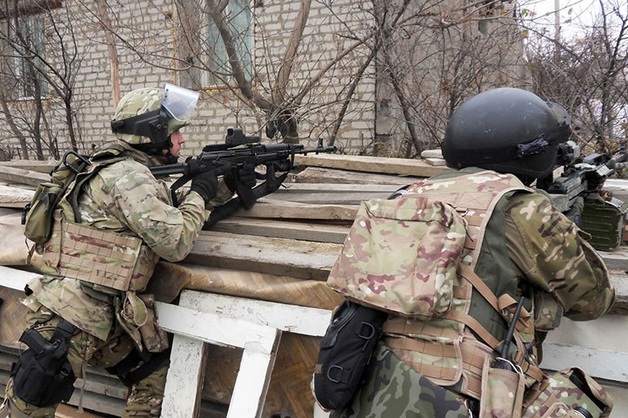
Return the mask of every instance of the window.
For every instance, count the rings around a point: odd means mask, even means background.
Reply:
[[[45,96],[47,91],[43,74],[46,51],[45,34],[45,16],[33,14],[19,17],[15,19],[4,20],[1,25],[0,41],[2,42],[2,79],[8,99],[25,99]]]
[[[183,9],[181,14],[182,29],[179,41],[183,53],[182,62],[190,67],[181,73],[181,84],[187,87],[196,88],[222,85],[233,81],[231,65],[229,61],[229,57],[221,31],[226,29],[233,43],[236,59],[239,63],[246,77],[251,80],[253,69],[252,52],[253,48],[252,11],[250,0],[229,0],[225,8],[219,13],[214,9],[216,2],[212,0],[182,0]]]

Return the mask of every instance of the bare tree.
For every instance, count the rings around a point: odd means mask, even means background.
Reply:
[[[0,109],[11,130],[19,142],[23,159],[28,159],[32,151],[37,159],[44,159],[48,153],[59,159],[59,134],[66,134],[70,147],[76,150],[81,142],[81,135],[74,100],[74,88],[75,78],[80,68],[80,56],[74,35],[73,18],[67,15],[68,9],[60,7],[61,3],[54,0],[43,0],[31,2],[20,2],[16,0],[5,0],[3,11],[5,18],[0,31],[1,56],[3,64],[0,68],[0,76],[6,88],[0,95]]]
[[[383,33],[386,38],[378,56],[380,95],[376,150],[385,155],[412,157],[419,155],[423,149],[439,147],[450,115],[460,103],[469,97],[488,88],[506,85],[521,85],[525,80],[522,56],[523,39],[517,9],[505,1],[460,3],[444,1],[440,2],[410,2],[403,19]],[[383,3],[380,16],[385,16],[395,7],[393,3]]]
[[[578,37],[569,37],[563,32],[562,37],[544,30],[532,30],[527,49],[530,73],[533,81],[533,88],[540,96],[566,106],[571,115],[579,142],[590,152],[615,152],[627,138],[624,128],[628,118],[628,9],[625,2],[610,0],[598,0],[599,12],[588,26],[580,28]]]

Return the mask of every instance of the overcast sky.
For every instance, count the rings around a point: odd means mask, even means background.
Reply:
[[[556,24],[555,17],[555,10],[559,10],[559,15],[561,30],[564,34],[573,35],[577,35],[578,29],[583,25],[590,26],[593,21],[593,17],[599,9],[599,3],[595,0],[524,0],[522,3],[522,8],[529,9],[533,14],[534,23],[541,26],[547,26],[549,30],[553,32]]]

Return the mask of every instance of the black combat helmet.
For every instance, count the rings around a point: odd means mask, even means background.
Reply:
[[[479,94],[464,102],[452,115],[448,123],[442,149],[443,154],[448,166],[453,168],[478,167],[516,175],[528,183],[537,178],[543,178],[552,172],[556,162],[559,143],[567,141],[571,133],[568,114],[562,106],[543,100],[531,92],[516,88],[496,88]]]

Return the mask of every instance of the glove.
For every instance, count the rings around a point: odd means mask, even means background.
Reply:
[[[571,208],[566,212],[564,214],[579,227],[581,226],[581,215],[584,208],[584,198],[580,196],[575,199],[573,204]]]
[[[217,196],[218,190],[218,184],[217,173],[214,171],[206,171],[198,174],[192,178],[191,186],[191,190],[197,192],[204,200],[206,207],[211,200]]]
[[[243,186],[248,189],[252,189],[256,184],[256,179],[255,166],[251,163],[245,163],[234,172],[232,171],[225,175],[225,182],[228,188],[233,192],[237,192],[237,183],[239,183]]]

